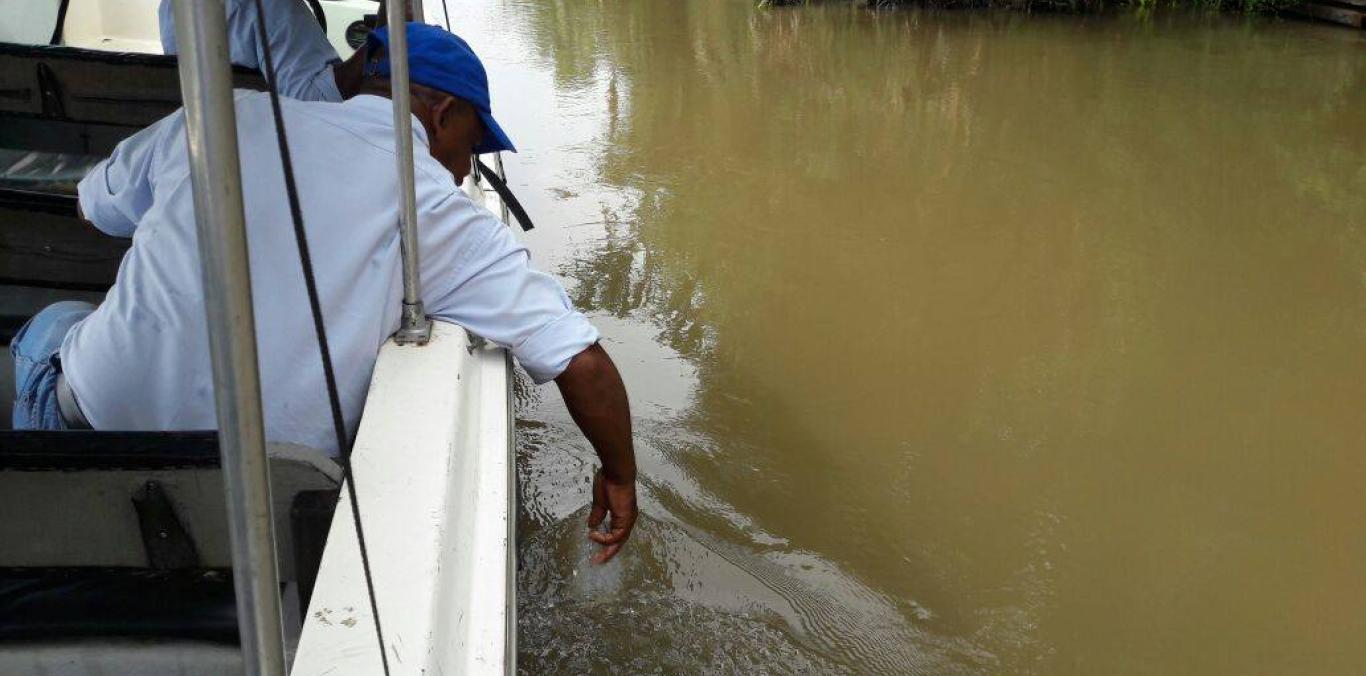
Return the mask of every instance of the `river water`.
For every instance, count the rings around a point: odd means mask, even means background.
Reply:
[[[538,265],[562,277],[574,301],[597,322],[630,387],[642,478],[642,521],[626,553],[606,567],[589,567],[583,522],[593,456],[553,390],[519,382],[519,660],[524,673],[939,673],[1140,674],[1360,673],[1366,655],[1366,171],[1366,34],[1336,27],[1202,14],[1063,16],[984,12],[867,11],[838,4],[763,11],[750,0],[450,0],[451,14],[490,67],[496,110],[522,152],[506,158],[510,178],[539,226],[527,238]]]

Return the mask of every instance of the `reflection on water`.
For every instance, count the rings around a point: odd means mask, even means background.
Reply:
[[[1359,489],[1366,477],[1366,139],[1366,37],[1332,27],[1202,15],[1047,17],[1005,13],[871,12],[835,5],[763,12],[747,0],[504,2],[451,4],[490,66],[496,104],[523,153],[507,159],[513,182],[542,227],[529,238],[541,266],[560,271],[575,301],[596,319],[632,390],[648,518],[616,570],[584,571],[580,538],[592,455],[551,391],[520,390],[521,665],[527,672],[660,671],[963,673],[1349,673],[1366,659],[1366,525]]]

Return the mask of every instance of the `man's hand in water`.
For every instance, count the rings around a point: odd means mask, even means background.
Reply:
[[[590,530],[588,537],[605,548],[594,557],[594,563],[604,563],[616,555],[629,537],[637,517],[635,490],[636,469],[631,434],[631,424],[626,391],[614,363],[600,345],[594,344],[575,356],[556,381],[573,419],[597,452],[603,466],[594,477],[592,507],[588,523]],[[609,514],[611,515],[606,533],[595,530]]]
[[[602,470],[597,470],[593,483],[593,505],[588,518],[589,538],[605,548],[592,558],[595,564],[605,563],[618,553],[631,533],[638,515],[634,480],[621,481],[607,478]],[[610,512],[610,517],[606,531],[598,529]]]

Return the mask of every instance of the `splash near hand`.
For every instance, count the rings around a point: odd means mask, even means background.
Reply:
[[[620,550],[629,537],[637,519],[638,513],[634,480],[621,480],[609,478],[599,469],[594,475],[592,508],[588,516],[589,539],[603,546],[602,550],[593,557],[593,564],[602,564],[612,559]],[[608,527],[605,531],[598,529],[610,512]]]

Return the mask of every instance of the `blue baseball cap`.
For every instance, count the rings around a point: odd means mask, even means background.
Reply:
[[[516,152],[514,145],[492,116],[486,71],[479,58],[463,39],[439,27],[419,22],[408,22],[407,30],[410,82],[441,91],[464,100],[475,108],[485,128],[485,134],[473,152],[480,154],[505,150]],[[386,51],[385,57],[367,67],[372,73],[390,77],[390,64],[387,54],[389,43],[388,25],[370,32],[369,40],[384,47]]]

